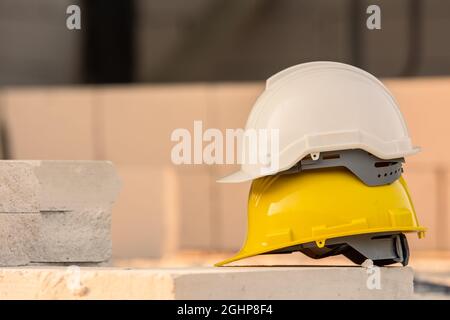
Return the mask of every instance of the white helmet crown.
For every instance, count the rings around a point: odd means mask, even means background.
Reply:
[[[312,62],[297,65],[286,69],[276,74],[267,80],[265,89],[255,103],[247,121],[246,130],[273,129],[277,130],[279,139],[278,143],[277,166],[273,171],[267,170],[267,165],[243,163],[240,171],[220,179],[219,182],[241,182],[280,172],[290,168],[307,155],[312,155],[313,160],[320,152],[354,149],[362,149],[382,159],[391,159],[400,158],[417,153],[420,149],[412,145],[405,122],[394,98],[383,84],[372,75],[356,67],[336,62]],[[244,140],[241,152],[247,154],[253,152],[251,146]]]

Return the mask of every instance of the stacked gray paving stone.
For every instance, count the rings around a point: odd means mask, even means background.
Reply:
[[[0,266],[14,266],[38,263],[101,263],[109,260],[111,256],[111,209],[120,189],[120,181],[111,162],[103,161],[6,161],[0,161]]]

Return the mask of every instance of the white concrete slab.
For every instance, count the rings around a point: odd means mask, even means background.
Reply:
[[[409,299],[413,297],[413,270],[408,267],[386,267],[380,269],[380,289],[369,289],[367,285],[371,280],[366,268],[358,267],[321,267],[246,267],[155,269],[130,269],[114,268],[40,267],[4,268],[0,269],[0,299]]]

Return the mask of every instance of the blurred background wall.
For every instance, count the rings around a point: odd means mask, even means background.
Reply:
[[[265,79],[275,72],[294,64],[317,60],[335,60],[359,66],[382,78],[398,99],[415,143],[423,148],[422,154],[407,159],[406,174],[421,222],[429,228],[426,240],[410,239],[413,248],[427,250],[450,249],[450,189],[449,185],[450,153],[448,148],[450,108],[450,42],[446,40],[450,29],[450,2],[443,0],[400,0],[394,1],[338,0],[251,0],[237,1],[215,0],[168,1],[156,0],[113,1],[99,0],[0,0],[0,156],[6,159],[106,159],[114,162],[123,180],[123,189],[113,213],[113,253],[116,258],[158,257],[182,250],[235,250],[244,242],[246,227],[246,200],[249,184],[219,185],[214,180],[234,170],[234,166],[175,166],[170,162],[171,132],[180,127],[192,129],[194,120],[203,120],[204,126],[222,129],[243,127],[255,99],[263,89]],[[368,16],[365,11],[369,4],[379,4],[382,16],[382,30],[367,30],[365,22]],[[66,7],[77,3],[81,9],[81,30],[67,30],[66,25]]]
[[[450,73],[450,42],[446,41],[450,27],[450,2],[445,0],[248,0],[237,1],[217,0],[114,0],[0,0],[0,84],[57,84],[80,83],[226,81],[246,81],[261,80],[290,65],[313,60],[335,60],[359,66],[378,76],[389,77],[427,75],[444,75]],[[81,10],[82,30],[69,30],[65,27],[66,9],[69,4],[78,4]],[[380,5],[382,15],[382,30],[368,30],[366,26],[366,8],[372,4]]]
[[[219,184],[214,181],[237,168],[231,165],[173,165],[169,155],[174,144],[170,140],[171,132],[177,128],[186,128],[192,132],[194,120],[202,120],[204,128],[242,128],[254,101],[263,88],[263,82],[247,83],[187,84],[85,87],[56,87],[11,88],[0,91],[1,107],[9,157],[16,159],[107,159],[114,162],[123,181],[123,188],[113,212],[113,250],[115,257],[158,257],[175,252],[180,249],[213,250],[237,250],[245,239],[246,225],[246,206],[249,184]],[[405,173],[421,223],[430,228],[426,238],[419,241],[414,237],[410,238],[412,248],[433,250],[450,249],[449,229],[450,225],[449,179],[450,161],[448,120],[450,116],[450,77],[426,77],[411,79],[383,79],[397,98],[407,121],[414,143],[424,148],[421,153],[407,159]]]

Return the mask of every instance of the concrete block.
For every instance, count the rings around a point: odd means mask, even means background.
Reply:
[[[0,269],[0,299],[411,299],[413,294],[413,270],[408,267],[392,267],[380,269],[380,289],[369,289],[367,285],[369,277],[366,269],[357,267],[298,267],[196,268],[174,269],[135,269],[105,268],[39,268],[28,267]]]
[[[40,184],[40,209],[42,217],[38,244],[32,258],[32,262],[94,262],[105,261],[111,258],[111,208],[120,190],[120,181],[112,163],[107,161],[27,161],[34,166],[35,174]]]
[[[20,163],[15,161],[1,160],[0,163],[0,213],[38,213],[40,209],[39,206],[39,182],[34,173],[32,165],[25,163]]]
[[[114,252],[114,258],[159,257],[173,253],[177,250],[179,241],[179,202],[177,180],[175,173],[170,167],[158,167],[136,165],[132,166],[119,165],[118,170],[123,182],[122,190],[113,209],[113,220],[112,229]]]
[[[121,183],[114,166],[110,161],[69,161],[47,160],[45,161],[29,161],[25,162],[33,165],[35,174],[40,184],[40,211],[61,211],[99,209],[109,209],[114,202],[120,190]]]
[[[1,212],[18,212],[25,216],[36,214],[42,217],[36,227],[37,233],[35,238],[32,242],[33,248],[28,253],[29,262],[96,262],[109,260],[111,256],[111,208],[120,188],[120,183],[112,163],[105,161],[25,161],[0,161],[0,190],[2,197],[0,215],[10,216]],[[16,257],[5,255],[4,264],[15,265],[19,261],[26,261],[25,256],[19,252]],[[13,228],[9,219],[4,227]],[[25,232],[18,232],[19,236]]]
[[[8,130],[8,136],[13,159],[38,159],[47,160],[51,159],[66,160],[84,160],[95,159],[96,154],[97,138],[94,122],[94,112],[91,88],[60,88],[56,89],[40,88],[32,88],[30,89],[10,89],[4,90],[4,120]]]
[[[39,213],[21,214],[12,214],[0,213],[0,266],[12,266],[25,265],[30,262],[30,256],[37,242],[41,217]]]
[[[112,246],[111,241],[111,213],[110,209],[93,208],[86,208],[85,210],[61,212],[41,212],[41,216],[38,235],[34,248],[30,256],[30,262],[53,263],[63,263],[70,262],[74,263],[83,262],[101,262],[109,260],[111,257]]]

